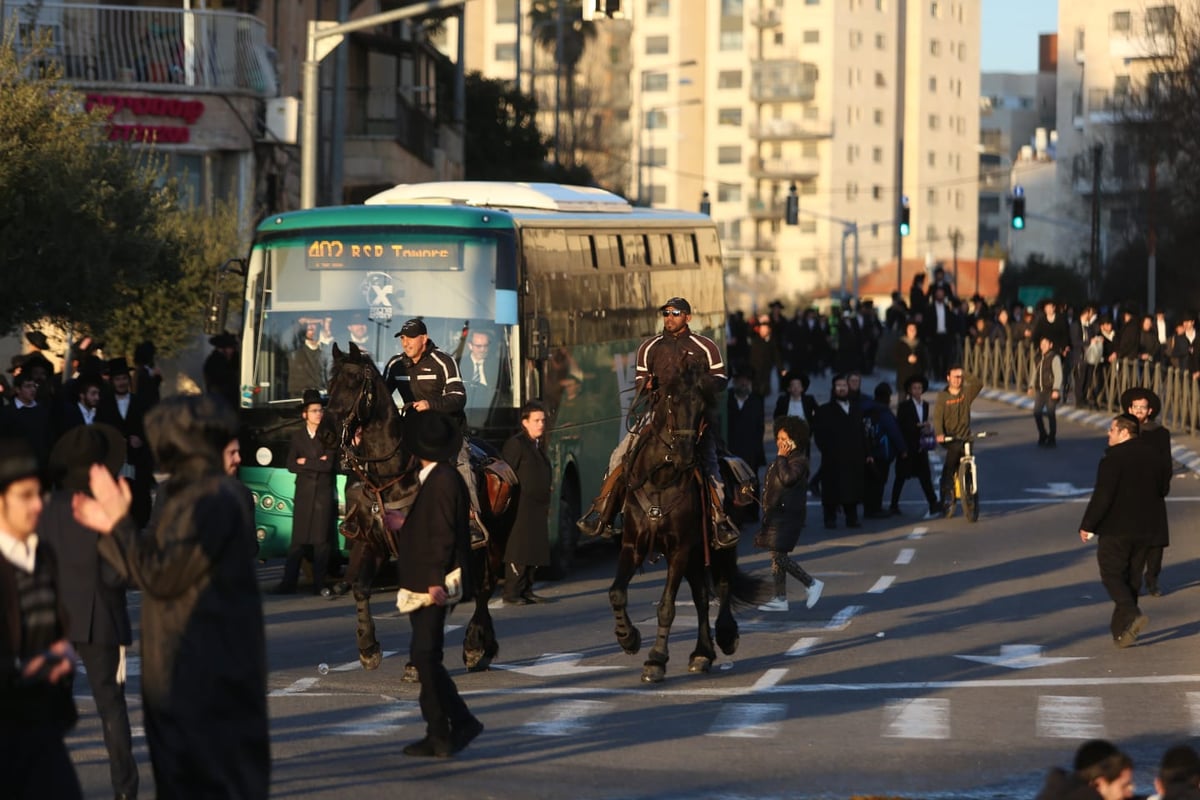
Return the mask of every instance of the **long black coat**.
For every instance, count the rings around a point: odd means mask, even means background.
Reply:
[[[820,406],[814,427],[815,438],[822,456],[821,469],[822,503],[826,505],[863,503],[865,492],[866,449],[861,409],[856,403],[850,403],[848,412],[843,410],[838,403],[832,401]]]
[[[923,341],[918,338],[913,342],[901,336],[895,343],[893,353],[896,375],[896,387],[898,391],[903,392],[908,378],[913,375],[928,376],[929,360],[928,353]],[[908,361],[910,356],[915,356],[917,360],[914,364]]]
[[[727,391],[727,404],[726,415],[727,433],[725,439],[726,446],[732,454],[746,461],[749,466],[755,470],[766,464],[764,448],[765,422],[763,398],[752,392],[743,402],[740,409],[733,389]]]
[[[1166,509],[1162,499],[1168,491],[1168,476],[1163,474],[1161,458],[1155,449],[1135,438],[1108,448],[1099,464],[1093,493],[1079,526],[1081,530],[1094,532],[1099,536],[1111,536],[1135,541],[1143,545],[1151,545],[1155,532],[1166,528]]]
[[[110,425],[120,431],[126,442],[126,461],[134,470],[134,477],[130,483],[133,496],[133,507],[131,511],[137,523],[143,526],[148,522],[151,512],[151,493],[154,485],[153,470],[153,458],[145,435],[144,416],[148,408],[139,396],[131,393],[126,415],[122,418],[116,398],[113,394],[104,394],[96,413],[96,422]]]
[[[514,470],[518,479],[518,491],[516,499],[516,517],[507,544],[504,557],[505,561],[523,566],[538,566],[550,564],[548,519],[550,510],[552,471],[550,462],[543,449],[522,430],[507,440],[502,449],[502,457]]]
[[[156,520],[142,533],[127,515],[99,545],[102,556],[119,569],[127,570],[130,582],[142,590],[142,692],[147,735],[159,797],[189,797],[268,798],[270,759],[266,696],[267,665],[262,603],[255,571],[254,519],[250,494],[236,479],[224,475],[219,451],[207,458],[191,457],[163,466],[172,476],[160,486]]]
[[[315,545],[325,543],[330,539],[335,517],[334,474],[333,469],[336,459],[334,451],[325,449],[318,438],[308,436],[307,425],[301,425],[300,429],[292,434],[287,462],[289,471],[295,474],[296,489],[294,499],[292,538],[294,544]],[[305,464],[298,464],[299,458],[305,458]]]
[[[790,552],[796,545],[806,522],[809,466],[807,457],[799,451],[794,451],[787,456],[780,456],[768,467],[763,487],[763,503],[764,513],[762,526],[755,538],[756,546],[778,552]]]
[[[1151,448],[1156,454],[1160,468],[1165,476],[1163,497],[1159,502],[1164,508],[1152,516],[1161,523],[1161,528],[1152,529],[1148,545],[1160,547],[1169,546],[1169,532],[1165,507],[1165,497],[1169,490],[1170,482],[1174,466],[1171,450],[1170,431],[1156,422],[1150,421],[1142,426],[1139,442]]]
[[[470,537],[468,525],[468,501],[466,485],[454,466],[447,463],[437,463],[424,479],[398,538],[397,574],[400,586],[413,592],[428,593],[430,586],[443,586],[446,573],[457,566],[463,569],[463,600],[473,599],[473,581],[470,572]]]

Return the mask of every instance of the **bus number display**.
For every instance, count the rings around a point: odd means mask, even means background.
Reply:
[[[462,244],[439,242],[360,242],[338,239],[323,239],[310,242],[307,248],[307,267],[311,270],[462,270]]]

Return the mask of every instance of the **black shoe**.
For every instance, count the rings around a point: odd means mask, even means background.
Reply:
[[[323,588],[321,592],[321,596],[328,600],[332,600],[346,595],[351,590],[351,585],[345,581],[340,581],[332,586]]]
[[[824,529],[836,529],[837,527],[836,519],[826,518],[824,521]]]
[[[582,534],[593,537],[611,538],[614,534],[614,530],[611,524],[603,524],[600,515],[598,511],[593,510],[575,523]]]
[[[426,757],[449,758],[455,751],[450,743],[427,736],[423,739],[405,746],[402,751],[404,755]]]
[[[531,591],[530,591],[520,596],[526,601],[531,604],[540,604],[552,602],[549,598],[537,594]]]
[[[848,519],[846,523],[846,528],[861,528],[862,526],[861,522],[856,518],[854,519]]]
[[[864,516],[868,519],[883,519],[891,516],[893,512],[886,512],[882,510],[874,510],[865,512]]]
[[[1149,584],[1147,590],[1149,595],[1156,597],[1162,596],[1162,592],[1160,586],[1156,584]]]
[[[483,732],[484,728],[483,724],[475,717],[471,717],[468,721],[455,726],[451,736],[453,752],[457,753],[464,749],[477,737]]]
[[[893,506],[889,508],[889,512],[890,516],[901,516],[902,514],[901,510],[898,506]]]
[[[1037,446],[1042,447],[1046,446],[1047,438],[1045,435],[1039,435],[1037,442]]]
[[[1047,437],[1044,446],[1048,449],[1052,449],[1056,447],[1056,441],[1055,437]]]

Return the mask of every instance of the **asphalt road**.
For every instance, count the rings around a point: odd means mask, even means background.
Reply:
[[[847,798],[857,793],[926,798],[1033,798],[1048,766],[1068,763],[1077,744],[1090,737],[1110,737],[1134,756],[1139,792],[1149,792],[1156,762],[1167,745],[1200,734],[1200,667],[1195,664],[1200,537],[1195,536],[1200,483],[1190,471],[1177,472],[1168,505],[1174,544],[1167,550],[1162,598],[1142,598],[1151,623],[1135,648],[1117,651],[1107,631],[1110,604],[1098,580],[1093,545],[1081,545],[1076,532],[1105,442],[1101,431],[1071,421],[1061,423],[1057,450],[1038,449],[1029,412],[980,399],[974,427],[998,433],[977,448],[983,501],[981,520],[921,520],[920,488],[910,483],[902,517],[866,522],[862,529],[825,531],[818,506],[809,505],[810,524],[794,556],[827,585],[819,605],[807,611],[799,583],[789,585],[793,608],[787,614],[740,610],[741,646],[706,675],[686,674],[696,621],[684,588],[666,682],[652,687],[639,682],[643,655],[625,656],[615,642],[606,592],[612,573],[611,551],[587,550],[569,580],[537,586],[554,603],[494,610],[502,651],[491,672],[466,675],[458,658],[465,613],[451,615],[447,659],[457,683],[487,730],[469,749],[450,761],[405,758],[399,748],[423,734],[415,686],[401,681],[409,628],[384,591],[375,600],[379,638],[390,655],[375,673],[357,667],[350,602],[267,596],[274,797],[343,798],[348,791],[413,792],[446,800],[496,798]],[[81,688],[81,723],[68,740],[89,797],[109,796],[106,757],[92,703]],[[661,564],[648,567],[631,588],[631,614],[648,642],[664,573]],[[746,530],[741,547],[743,568],[765,574],[769,564]],[[153,796],[148,758],[140,731],[134,743],[143,765],[144,795]],[[138,678],[131,682],[135,725],[141,724]],[[264,585],[278,579],[279,565],[262,568]]]

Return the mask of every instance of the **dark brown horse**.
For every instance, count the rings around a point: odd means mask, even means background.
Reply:
[[[326,416],[322,433],[329,445],[337,447],[348,475],[342,533],[352,544],[350,571],[357,618],[356,634],[360,661],[366,669],[377,669],[382,657],[370,608],[371,584],[383,561],[396,555],[395,534],[388,531],[382,519],[388,510],[403,516],[411,506],[419,486],[416,473],[418,464],[403,448],[400,412],[392,401],[384,379],[368,354],[352,343],[344,354],[335,342]],[[491,515],[486,496],[480,502],[490,536],[487,548],[472,551],[472,563],[468,571],[474,581],[475,611],[466,629],[463,647],[463,662],[470,671],[486,670],[499,651],[488,602],[503,571],[502,559],[511,523],[511,514]],[[490,484],[487,476],[477,469],[477,484],[482,489]]]
[[[649,393],[649,412],[625,461],[626,490],[622,509],[623,529],[616,576],[608,592],[616,624],[615,635],[624,652],[634,654],[640,649],[641,637],[627,613],[627,588],[634,574],[652,554],[662,553],[667,561],[667,576],[657,614],[657,638],[643,666],[642,681],[659,682],[664,679],[669,658],[668,639],[675,615],[675,600],[682,581],[687,579],[698,618],[698,639],[689,659],[688,672],[708,672],[716,656],[709,619],[710,599],[714,593],[719,602],[716,624],[716,643],[727,656],[735,652],[739,642],[738,627],[731,610],[733,601],[755,603],[764,593],[765,582],[738,570],[736,548],[716,550],[710,546],[711,524],[704,492],[709,491],[699,471],[701,464],[700,439],[709,409],[715,401],[703,374],[688,372]]]

